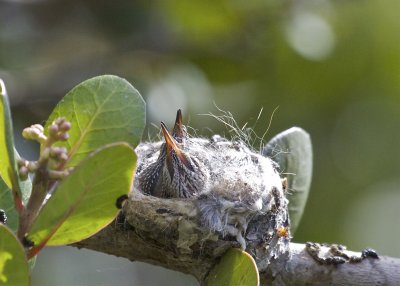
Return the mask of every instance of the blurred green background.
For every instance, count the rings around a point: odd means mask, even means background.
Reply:
[[[246,123],[261,137],[267,128],[274,109],[278,107],[265,137],[266,141],[279,132],[292,126],[301,126],[311,134],[314,151],[314,176],[310,195],[303,219],[294,238],[298,242],[312,241],[341,243],[356,251],[370,246],[383,255],[400,256],[398,241],[400,227],[397,220],[400,216],[400,133],[400,23],[398,14],[400,2],[395,0],[345,1],[336,0],[302,1],[267,0],[245,1],[130,1],[10,0],[0,2],[0,76],[6,83],[10,97],[17,136],[24,126],[44,121],[58,100],[70,89],[85,79],[102,74],[115,74],[127,79],[139,90],[147,102],[148,126],[144,139],[154,138],[161,119],[172,126],[177,108],[182,108],[185,121],[193,128],[190,132],[203,136],[219,133],[229,136],[228,130],[216,120],[200,114],[219,113],[217,107],[231,112],[241,127]],[[33,285],[197,285],[193,277],[88,251],[80,251],[70,248],[47,248],[39,258],[33,276]],[[17,147],[25,157],[33,159],[38,148],[21,140]],[[254,149],[259,150],[259,140],[254,136]],[[262,116],[256,120],[262,107]]]

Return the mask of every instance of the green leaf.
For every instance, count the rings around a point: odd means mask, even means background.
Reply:
[[[7,94],[4,83],[0,78],[0,175],[3,180],[9,189],[13,190],[15,196],[20,198],[22,197],[20,189],[18,176],[17,169],[17,164],[14,155],[14,147],[13,134],[11,113],[8,100]]]
[[[14,201],[11,190],[0,177],[0,209],[2,209],[6,212],[7,216],[7,226],[16,233],[18,226],[19,217],[15,207]],[[32,184],[30,178],[28,178],[24,181],[19,181],[22,195],[22,199],[24,203],[27,203],[32,189]],[[15,158],[20,159],[19,155],[15,149],[14,152]]]
[[[255,262],[253,258],[247,253],[241,250],[237,249],[230,249],[223,255],[219,263],[212,269],[207,278],[205,285],[212,286],[226,285],[229,286],[237,285],[250,286],[255,286],[259,285],[259,275],[257,267]]]
[[[289,192],[288,198],[290,202],[288,206],[289,210],[290,224],[291,233],[294,234],[299,224],[306,204],[310,188],[312,176],[313,157],[312,144],[309,134],[304,130],[298,127],[293,127],[280,133],[271,139],[265,147],[263,151],[263,155],[267,156],[278,163],[283,176],[287,178],[288,184],[287,188]]]
[[[45,127],[45,132],[48,132],[48,128],[57,117],[63,117],[72,123],[72,127],[69,132],[70,138],[64,142],[59,142],[55,145],[64,147],[68,149],[69,160],[66,165],[69,167],[74,166],[89,154],[98,148],[111,143],[119,141],[129,142],[133,147],[139,143],[145,124],[145,103],[139,93],[130,83],[123,79],[116,76],[108,75],[104,75],[87,80],[77,86],[68,93],[58,104],[47,121]]]
[[[51,238],[47,245],[59,245],[68,244],[79,241],[96,233],[112,221],[118,212],[116,205],[117,198],[130,192],[136,160],[136,156],[132,148],[127,143],[117,143],[106,146],[92,154],[80,163],[68,177],[63,180],[40,212],[29,231],[28,238],[33,241],[35,245],[39,245]],[[57,231],[52,237],[56,229]]]
[[[29,267],[26,258],[24,250],[22,246],[17,239],[9,229],[3,225],[0,224],[0,285],[21,286],[25,285],[29,285]]]
[[[18,214],[15,209],[13,196],[11,191],[2,179],[0,177],[0,209],[4,210],[7,216],[7,226],[15,233],[16,233],[18,226],[19,217]]]

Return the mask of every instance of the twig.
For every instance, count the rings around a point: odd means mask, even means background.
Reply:
[[[136,193],[125,203],[123,210],[124,219],[118,219],[93,237],[89,238],[73,245],[80,248],[86,248],[126,258],[132,261],[141,261],[193,275],[202,283],[221,255],[229,248],[239,246],[234,238],[222,237],[205,230],[197,224],[197,212],[193,200],[161,199]],[[400,285],[400,259],[380,256],[379,259],[367,258],[358,263],[346,263],[339,265],[322,265],[316,262],[305,250],[305,244],[290,243],[291,259],[279,258],[271,261],[269,265],[263,264],[262,251],[257,252],[256,260],[260,271],[261,285]]]

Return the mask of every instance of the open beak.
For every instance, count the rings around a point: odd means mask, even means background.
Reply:
[[[164,123],[162,122],[161,121],[161,126],[163,134],[165,139],[166,147],[166,160],[168,170],[172,179],[174,175],[175,169],[173,163],[173,158],[174,154],[179,159],[181,163],[189,169],[193,171],[195,171],[194,170],[190,161],[187,156],[181,149],[177,144],[176,140],[174,139],[168,131]],[[178,114],[180,113],[178,110]],[[178,120],[178,116],[177,114],[177,118]]]
[[[176,117],[175,123],[172,134],[173,134],[173,137],[180,143],[182,143],[183,140],[186,136],[186,130],[182,122],[182,116],[181,109],[178,109]]]

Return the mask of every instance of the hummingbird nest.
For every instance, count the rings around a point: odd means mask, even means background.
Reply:
[[[137,193],[157,197],[168,202],[168,213],[175,212],[182,213],[182,201],[191,201],[195,207],[185,211],[191,219],[181,221],[182,225],[179,229],[178,238],[182,251],[192,251],[197,243],[202,245],[217,238],[228,241],[237,241],[236,245],[250,253],[255,257],[268,257],[264,262],[257,261],[258,264],[269,263],[270,258],[277,258],[289,253],[290,230],[289,226],[288,201],[285,196],[285,185],[281,179],[277,164],[269,158],[254,152],[241,141],[230,141],[217,135],[210,139],[196,138],[189,137],[183,124],[180,110],[178,110],[176,121],[172,133],[169,133],[165,125],[160,123],[165,141],[159,142],[141,143],[135,150],[138,156],[133,193]],[[194,229],[199,228],[210,234],[198,240],[198,236],[193,236]],[[173,201],[176,201],[176,210],[170,210]]]

